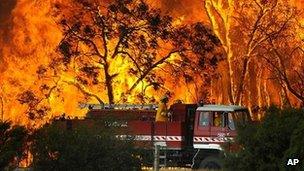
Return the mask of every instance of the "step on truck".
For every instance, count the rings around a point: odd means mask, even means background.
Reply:
[[[190,167],[194,169],[198,168],[211,169],[222,169],[222,160],[224,156],[223,149],[224,144],[232,145],[236,136],[236,124],[250,122],[250,116],[247,107],[232,105],[207,105],[187,104],[177,103],[170,106],[171,118],[166,122],[155,122],[155,118],[157,105],[89,105],[89,110],[84,120],[96,120],[107,117],[111,117],[115,118],[110,125],[127,129],[126,133],[119,135],[115,135],[119,138],[133,137],[138,147],[149,151],[153,157],[153,149],[156,145],[160,147],[160,166],[173,167]],[[67,127],[71,128],[75,124],[82,121],[79,119],[66,121]],[[153,161],[149,162],[152,166]]]

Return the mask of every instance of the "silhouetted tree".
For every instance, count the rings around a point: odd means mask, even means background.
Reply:
[[[122,94],[130,94],[142,82],[147,82],[148,87],[152,87],[157,90],[164,84],[164,80],[159,73],[162,69],[165,72],[171,72],[174,77],[178,78],[182,76],[189,82],[193,81],[192,75],[197,74],[204,79],[211,76],[218,62],[222,57],[219,49],[220,43],[216,36],[205,26],[201,23],[197,23],[190,25],[174,25],[172,16],[162,15],[160,10],[151,8],[146,2],[139,0],[126,0],[122,1],[116,0],[105,8],[104,4],[90,1],[75,1],[75,10],[67,12],[65,8],[58,5],[56,6],[59,23],[63,30],[63,38],[58,47],[58,50],[62,56],[55,64],[64,63],[66,70],[72,70],[74,73],[75,80],[66,82],[75,86],[88,96],[95,95],[85,90],[89,87],[97,86],[106,88],[109,103],[115,103],[114,92],[114,87],[119,84],[126,84],[125,77],[130,77],[134,78],[132,83],[126,87]],[[125,79],[118,79],[122,77]]]

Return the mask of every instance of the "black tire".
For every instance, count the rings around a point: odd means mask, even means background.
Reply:
[[[218,157],[210,156],[211,157],[206,157],[200,164],[199,169],[208,169],[217,170],[221,170],[223,165],[222,166],[222,162]]]

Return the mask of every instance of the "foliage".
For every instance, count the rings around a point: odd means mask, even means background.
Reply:
[[[20,104],[27,104],[28,108],[26,114],[27,112],[27,117],[32,120],[40,118],[38,119],[40,119],[44,117],[48,111],[50,111],[49,107],[45,106],[46,105],[41,105],[41,102],[45,99],[43,98],[39,99],[36,94],[32,91],[28,90],[19,94],[18,100]]]
[[[2,170],[13,162],[19,159],[19,161],[22,157],[24,153],[25,141],[27,136],[27,132],[25,128],[26,127],[18,126],[12,126],[12,123],[10,122],[5,121],[0,123],[0,170]]]
[[[241,147],[239,151],[235,153],[228,152],[225,161],[225,167],[229,170],[273,170],[286,169],[287,159],[295,157],[303,157],[301,151],[303,148],[301,142],[304,142],[300,137],[299,131],[303,130],[304,113],[303,110],[297,109],[287,109],[281,110],[275,107],[270,107],[267,112],[264,120],[258,124],[249,124],[238,126],[238,136],[236,140]]]
[[[138,170],[140,166],[138,159],[135,154],[131,139],[129,140],[120,140],[115,137],[114,129],[104,126],[103,127],[101,122],[98,127],[94,123],[93,126],[89,123],[82,124],[80,121],[78,126],[73,125],[73,128],[65,129],[65,122],[59,121],[55,122],[49,125],[46,125],[40,129],[34,134],[34,138],[32,146],[32,152],[34,160],[33,163],[33,168],[39,170]]]
[[[158,9],[154,8],[144,1],[140,0],[121,1],[117,0],[109,2],[86,0],[82,1],[76,0],[71,0],[72,3],[58,2],[52,4],[50,13],[52,18],[57,24],[62,34],[62,38],[54,52],[57,54],[49,56],[49,62],[38,66],[35,74],[39,80],[35,85],[27,88],[18,94],[17,99],[19,103],[27,107],[26,112],[28,118],[32,120],[43,120],[49,113],[53,112],[52,105],[56,100],[67,104],[67,97],[64,93],[69,89],[74,89],[69,94],[78,95],[74,103],[86,103],[93,100],[101,104],[105,103],[155,103],[157,95],[170,91],[172,95],[178,96],[170,86],[180,84],[174,87],[189,89],[189,84],[196,95],[190,95],[197,100],[208,96],[208,89],[211,85],[211,77],[216,75],[215,70],[219,61],[223,58],[223,54],[220,42],[211,29],[200,22],[191,24],[176,24],[179,19],[164,14]]]
[[[135,89],[143,82],[147,83],[140,93],[144,98],[146,89],[151,88],[156,91],[162,89],[165,83],[164,73],[168,72],[174,74],[174,78],[179,79],[181,75],[186,83],[193,82],[193,75],[200,75],[200,79],[210,78],[219,61],[222,57],[221,51],[217,50],[220,46],[220,42],[210,29],[201,23],[195,23],[191,25],[178,25],[174,23],[174,18],[167,15],[163,15],[159,9],[155,9],[148,5],[145,1],[137,0],[124,1],[116,0],[107,5],[100,3],[93,3],[90,1],[77,1],[73,4],[74,12],[67,11],[65,7],[59,4],[55,6],[56,10],[55,15],[64,36],[58,47],[58,53],[62,56],[59,58],[55,58],[49,66],[58,72],[60,69],[72,73],[76,81],[67,83],[78,85],[77,88],[84,90],[84,87],[90,89],[97,86],[102,86],[107,92],[108,99],[105,99],[110,103],[114,103],[115,99],[123,99]],[[124,84],[130,84],[123,88],[119,94],[115,93],[113,88],[117,89]],[[132,79],[132,81],[127,82],[128,78],[124,78],[127,72]],[[86,95],[90,96],[92,94],[82,92]],[[211,83],[206,80],[206,84]]]
[[[290,148],[286,151],[284,157],[284,158],[286,162],[288,158],[295,158],[299,159],[300,163],[298,164],[300,164],[297,168],[297,169],[302,170],[304,170],[304,162],[303,164],[304,158],[304,145],[303,147],[304,141],[304,122],[302,119],[299,123],[298,127],[294,130],[291,136]],[[295,168],[289,168],[291,170]]]

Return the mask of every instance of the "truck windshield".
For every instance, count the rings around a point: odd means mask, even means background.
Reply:
[[[229,129],[234,130],[235,130],[236,123],[237,124],[243,124],[249,121],[250,121],[250,117],[248,111],[246,110],[240,110],[242,111],[228,112],[228,125]]]
[[[235,130],[236,124],[243,124],[249,121],[250,121],[250,116],[247,110],[241,110],[237,111],[230,112],[226,111],[203,111],[199,112],[199,126],[204,127],[212,126],[215,127],[224,127],[229,126],[227,127],[231,130]]]

